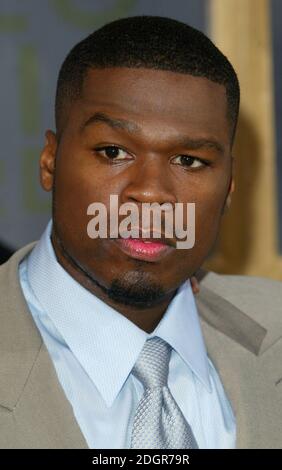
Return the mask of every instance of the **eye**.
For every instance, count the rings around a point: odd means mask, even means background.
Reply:
[[[95,147],[95,152],[99,153],[99,154],[108,159],[114,161],[128,160],[132,158],[131,157],[129,153],[117,146],[111,145],[112,146],[107,146],[96,148]]]
[[[190,156],[186,155],[179,155],[175,157],[172,160],[174,163],[175,164],[190,168],[199,168],[208,164],[208,163],[195,157]]]

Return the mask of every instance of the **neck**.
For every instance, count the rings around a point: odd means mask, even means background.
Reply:
[[[53,232],[51,235],[51,240],[57,260],[64,269],[81,285],[108,305],[123,315],[141,329],[149,333],[153,331],[159,323],[165,312],[175,293],[175,292],[170,293],[157,304],[149,307],[141,307],[119,303],[108,297],[105,288],[88,276],[86,274],[66,253],[61,246]]]

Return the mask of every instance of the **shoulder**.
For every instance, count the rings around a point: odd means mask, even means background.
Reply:
[[[246,299],[251,299],[255,300],[259,297],[265,298],[269,298],[274,300],[277,295],[282,299],[282,281],[275,280],[263,277],[241,275],[225,274],[221,274],[211,271],[205,271],[200,283],[216,291],[218,294],[223,293],[231,299],[238,299],[238,294],[240,294]]]
[[[282,282],[280,281],[262,277],[242,275],[233,275],[219,274],[212,271],[207,271],[201,270],[200,280],[199,278],[200,286],[204,286],[234,305],[245,313],[262,326],[268,330],[272,330],[277,329],[282,331]]]
[[[0,266],[0,285],[1,299],[0,310],[4,303],[4,298],[8,298],[15,295],[15,291],[20,290],[20,286],[18,276],[18,268],[19,264],[24,258],[32,249],[35,246],[36,242],[33,242],[16,251],[5,263]]]

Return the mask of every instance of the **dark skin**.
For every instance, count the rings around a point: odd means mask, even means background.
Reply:
[[[191,278],[207,257],[216,240],[222,215],[234,189],[232,173],[231,139],[232,127],[227,114],[227,103],[225,87],[204,78],[166,71],[115,67],[106,69],[90,69],[84,81],[80,97],[67,105],[62,116],[60,129],[56,134],[49,129],[46,133],[46,142],[40,161],[42,187],[47,191],[53,191],[53,218],[54,224],[51,238],[58,261],[71,276],[87,289],[145,331],[150,332],[157,326],[179,286],[187,279]],[[133,202],[139,206],[142,202],[157,203],[196,202],[196,242],[192,249],[174,249],[156,262],[136,260],[122,252],[112,239],[89,239],[86,228],[90,218],[86,213],[88,205],[95,201],[102,202],[109,208],[109,194],[118,194],[120,203]],[[131,304],[109,297],[108,292],[115,279],[121,280],[125,289],[155,286],[160,289],[161,295],[152,302]],[[99,148],[113,145],[122,149],[112,153]],[[101,117],[85,124],[95,113]],[[193,289],[197,292],[197,286],[193,279]]]

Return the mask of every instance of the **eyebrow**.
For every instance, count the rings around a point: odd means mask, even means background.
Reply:
[[[128,131],[129,132],[136,132],[142,130],[136,123],[119,118],[115,118],[111,117],[104,113],[100,112],[97,112],[88,118],[86,122],[82,124],[81,128],[81,132],[85,130],[89,126],[98,123],[104,123],[114,129],[116,128]],[[177,140],[177,144],[192,150],[196,150],[202,148],[210,148],[216,150],[218,153],[223,154],[224,150],[223,146],[216,140],[212,138],[205,138],[193,139],[186,136],[179,136]]]
[[[195,150],[203,148],[210,148],[217,151],[218,153],[223,154],[224,152],[224,147],[216,140],[211,138],[205,139],[207,138],[192,139],[188,137],[184,136],[180,136],[178,139],[178,143],[182,146],[190,149],[191,150]]]
[[[81,131],[82,131],[87,127],[90,125],[101,122],[106,124],[113,128],[117,128],[129,131],[130,132],[135,132],[141,129],[139,127],[136,123],[119,118],[114,118],[100,112],[95,112],[81,127]]]

